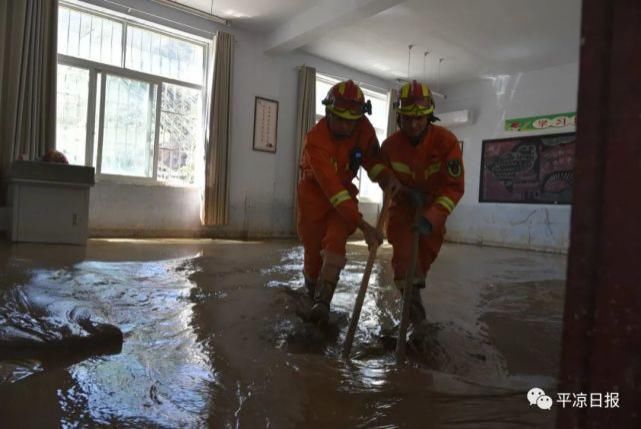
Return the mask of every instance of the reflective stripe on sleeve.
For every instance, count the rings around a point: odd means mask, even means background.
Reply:
[[[437,162],[435,163],[434,163],[429,166],[428,167],[425,172],[425,178],[426,180],[432,175],[440,171],[441,166],[441,162]]]
[[[441,196],[437,198],[436,197],[435,203],[442,205],[450,213],[453,211],[455,207],[455,203],[449,198],[445,196]]]
[[[369,178],[373,181],[375,181],[376,177],[385,169],[385,166],[382,164],[375,164],[371,170],[371,172],[369,174]]]
[[[392,162],[392,167],[394,171],[395,171],[413,176],[413,173],[409,166],[406,164],[398,162]]]
[[[330,203],[335,207],[336,207],[343,202],[350,199],[351,197],[348,191],[346,190],[342,190],[330,198]]]

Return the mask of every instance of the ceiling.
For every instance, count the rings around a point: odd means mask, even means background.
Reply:
[[[213,0],[214,14],[230,19],[235,26],[266,34],[266,40],[272,39],[275,53],[298,49],[386,79],[408,78],[408,45],[414,45],[411,51],[410,78],[424,79],[434,87],[483,77],[538,69],[578,61],[579,50],[581,0],[315,0]],[[179,0],[184,4],[209,12],[211,0]]]
[[[169,0],[207,13],[211,13],[225,19],[231,20],[234,26],[256,32],[268,32],[272,30],[317,2],[313,0]]]

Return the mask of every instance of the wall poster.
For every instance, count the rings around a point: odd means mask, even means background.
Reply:
[[[505,119],[505,131],[533,131],[551,128],[555,128],[572,127],[576,126],[576,112],[569,112],[565,113],[522,118]]]
[[[575,133],[564,133],[489,140],[484,140],[482,144],[481,172],[479,198],[479,202],[546,204],[570,204],[572,199],[575,140]]]
[[[268,99],[260,97],[255,97],[255,104],[254,128],[253,145],[253,150],[276,153],[277,135],[278,107],[278,101]]]

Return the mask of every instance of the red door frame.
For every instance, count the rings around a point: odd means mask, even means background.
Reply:
[[[639,428],[641,424],[641,0],[584,0],[583,5],[574,192],[572,215],[559,392],[597,394],[619,392],[620,408],[572,407],[558,408],[557,428]]]

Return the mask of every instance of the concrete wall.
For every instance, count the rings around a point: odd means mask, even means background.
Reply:
[[[304,64],[315,67],[320,72],[350,77],[383,88],[391,87],[391,83],[300,52],[279,56],[264,55],[264,35],[250,33],[220,26],[211,22],[175,11],[145,0],[121,0],[121,2],[179,22],[187,23],[190,27],[212,32],[221,29],[234,34],[236,40],[233,79],[230,156],[230,224],[224,227],[212,228],[205,233],[218,236],[249,237],[274,237],[293,235],[293,211],[294,175],[296,170],[295,129],[296,124],[297,68]],[[94,187],[91,194],[90,227],[93,235],[192,235],[200,233],[200,191],[193,188],[129,185],[101,182]],[[252,151],[254,96],[279,100],[277,154]],[[169,25],[168,21],[158,19],[159,23]],[[155,19],[146,14],[145,19]]]
[[[466,186],[465,195],[448,221],[448,239],[453,241],[561,252],[566,252],[569,244],[569,225],[571,208],[567,206],[543,205],[479,203],[480,164],[482,141],[486,139],[508,137],[516,135],[527,135],[574,131],[574,127],[552,129],[540,132],[517,133],[504,131],[504,119],[575,111],[578,87],[578,63],[573,63],[557,67],[528,72],[500,76],[480,81],[464,83],[445,89],[447,100],[437,100],[437,110],[442,112],[466,109],[471,109],[473,113],[472,124],[450,128],[464,143],[464,162],[466,170]]]
[[[137,185],[108,182],[99,182],[91,189],[89,217],[91,236],[200,236],[200,208],[201,190],[195,187],[178,187],[155,185]]]

